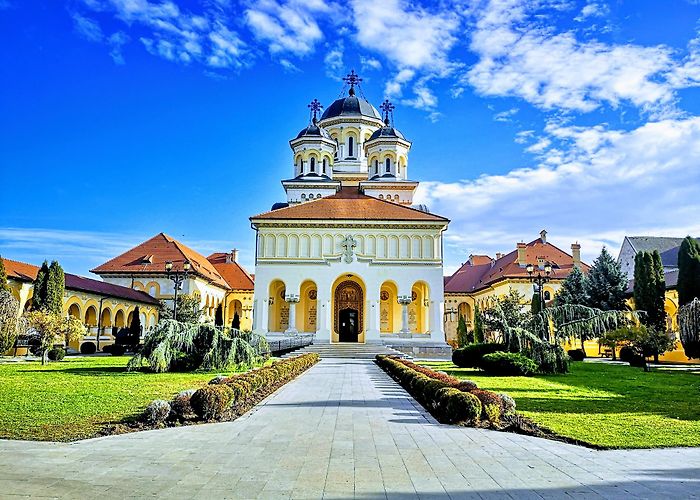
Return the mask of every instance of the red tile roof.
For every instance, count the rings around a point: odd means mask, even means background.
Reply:
[[[517,249],[499,259],[480,264],[481,258],[472,263],[472,259],[461,266],[446,283],[444,292],[459,293],[469,293],[481,290],[506,279],[528,279],[527,269],[518,264]],[[564,280],[574,267],[572,256],[549,243],[545,243],[539,238],[526,245],[526,262],[537,265],[540,257],[551,264],[553,268],[550,278],[557,280]],[[581,263],[582,270],[586,273],[590,269],[588,265]]]
[[[251,217],[253,221],[258,219],[271,220],[301,220],[305,219],[316,220],[373,220],[449,222],[449,220],[443,217],[362,194],[357,187],[344,187],[334,195],[295,205],[267,212]]]
[[[102,296],[118,298],[146,304],[158,305],[159,301],[145,292],[97,280],[68,273],[65,273],[65,287],[69,290],[87,292]],[[31,282],[35,279],[40,268],[30,264],[7,259],[3,259],[8,278],[23,281]]]
[[[165,265],[167,261],[173,261],[173,270],[180,272],[186,259],[192,264],[190,272],[210,282],[223,288],[228,288],[227,283],[212,264],[205,257],[176,240],[160,232],[156,236],[99,266],[90,271],[99,274],[137,274],[150,273],[165,274]]]
[[[212,263],[215,268],[228,284],[231,289],[240,290],[254,290],[254,280],[252,275],[248,274],[242,266],[238,263],[230,260],[227,263],[227,258],[230,254],[217,252],[207,257],[207,260]]]

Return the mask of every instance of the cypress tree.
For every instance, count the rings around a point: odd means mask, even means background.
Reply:
[[[214,322],[215,326],[223,326],[223,311],[222,306],[223,305],[219,304],[216,309],[215,312],[215,317]]]
[[[483,319],[482,314],[478,305],[475,305],[474,318],[474,343],[484,343],[484,332]]]
[[[555,306],[569,305],[587,305],[587,298],[585,288],[586,277],[579,267],[574,267],[562,284],[562,285],[555,297]]]
[[[642,311],[649,312],[650,296],[651,282],[650,270],[647,265],[647,261],[644,257],[648,255],[647,252],[639,252],[635,255],[634,278],[634,284],[633,295],[636,309]],[[648,318],[644,317],[643,321],[645,325]]]
[[[536,315],[540,313],[542,309],[542,305],[539,292],[535,292],[532,297],[531,304],[531,314]]]
[[[665,301],[666,285],[663,264],[659,252],[655,250],[652,254],[652,273],[654,277],[654,291],[651,304],[652,304],[651,311],[653,311],[653,315],[650,319],[650,325],[659,331],[666,331],[666,322]]]
[[[611,310],[615,310],[620,311],[625,309],[625,296],[627,285],[627,279],[620,266],[604,247],[599,256],[594,262],[586,280],[586,294],[588,298],[588,306],[606,311]]]
[[[11,291],[8,283],[7,276],[4,264],[4,262],[1,256],[0,257],[0,291],[5,291],[9,292]]]
[[[49,267],[47,261],[44,261],[38,272],[33,284],[32,310],[36,311],[43,310],[45,307],[47,291],[47,285],[49,273]]]
[[[133,312],[131,322],[129,326],[129,336],[132,344],[138,345],[140,339],[141,329],[140,314],[140,310],[139,306],[136,306]]]
[[[469,334],[465,318],[460,313],[459,317],[457,331],[457,339],[458,347],[464,347],[470,343]]]
[[[239,330],[240,328],[240,318],[238,312],[235,312],[233,318],[231,327],[234,329]]]
[[[683,241],[680,247],[678,255],[678,278],[677,287],[680,306],[688,304],[695,298],[700,298],[700,245],[694,238],[687,236]]]
[[[57,261],[53,261],[50,266],[47,281],[44,308],[49,312],[62,316],[63,308],[63,301],[65,289],[65,275],[63,270]]]

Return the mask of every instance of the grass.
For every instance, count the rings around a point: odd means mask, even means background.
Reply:
[[[68,441],[95,436],[106,424],[133,419],[154,399],[168,399],[181,390],[198,387],[212,378],[212,373],[166,373],[124,372],[129,356],[110,356],[106,357],[68,358],[61,362],[53,362],[43,366],[38,362],[0,363],[0,438],[52,441]]]
[[[644,448],[678,446],[700,446],[700,373],[656,371],[645,373],[642,369],[625,366],[577,362],[572,364],[570,374],[529,377],[494,377],[477,370],[459,368],[449,362],[423,364],[459,377],[473,380],[482,388],[509,394],[516,400],[518,411],[538,424],[563,436],[607,448]]]

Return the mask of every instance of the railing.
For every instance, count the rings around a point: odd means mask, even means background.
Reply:
[[[288,337],[272,340],[268,338],[267,341],[270,347],[270,352],[273,354],[289,351],[307,346],[313,344],[314,335],[299,335],[292,337]]]

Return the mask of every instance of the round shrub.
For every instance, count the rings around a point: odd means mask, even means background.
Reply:
[[[207,383],[211,385],[212,385],[224,383],[223,382],[228,378],[224,375],[218,375],[212,379]]]
[[[632,347],[628,346],[623,346],[620,350],[619,355],[619,359],[624,362],[631,362],[633,357],[635,356],[635,352]]]
[[[190,403],[191,397],[197,391],[194,389],[191,389],[182,391],[176,395],[170,403],[171,413],[171,418],[179,420],[185,420],[193,418],[195,415]]]
[[[498,395],[501,399],[503,407],[503,415],[509,415],[515,413],[516,407],[516,402],[512,397],[507,394],[503,393],[499,393]]]
[[[97,350],[96,345],[92,342],[83,342],[80,347],[80,350],[81,354],[89,355],[90,354],[95,354]]]
[[[64,348],[60,347],[55,347],[48,351],[47,356],[50,361],[59,361],[63,360],[66,354],[66,352]]]
[[[452,360],[455,365],[464,368],[473,368],[478,367],[483,356],[489,354],[499,351],[503,351],[506,347],[502,344],[496,343],[476,343],[454,350],[452,356]]]
[[[206,385],[195,392],[191,397],[190,404],[196,415],[205,420],[210,420],[220,418],[231,405],[234,393],[232,389],[224,384]]]
[[[111,347],[110,351],[112,355],[117,356],[121,356],[125,354],[126,352],[126,346],[118,344],[113,344]]]
[[[471,393],[479,399],[482,406],[482,411],[481,418],[492,422],[496,424],[500,423],[500,418],[504,407],[504,403],[501,397],[497,394],[491,391],[483,390],[476,390]]]
[[[629,360],[629,362],[630,366],[635,367],[645,367],[646,365],[646,359],[644,356],[635,353]]]
[[[571,349],[573,350],[568,350],[567,353],[568,354],[572,361],[583,361],[586,357],[586,356],[585,352],[581,349]]]
[[[476,389],[478,389],[478,387],[476,383],[470,380],[462,380],[458,383],[454,387],[464,392],[470,392]]]
[[[479,365],[479,367],[488,373],[493,375],[506,376],[527,376],[536,372],[538,367],[534,361],[527,357],[517,353],[511,353],[500,351],[493,353],[484,355]]]
[[[471,393],[463,392],[457,389],[449,387],[446,387],[438,391],[438,400],[439,414],[442,420],[449,423],[477,421],[482,412],[482,405],[478,398]]]
[[[108,344],[103,347],[102,350],[103,353],[111,353],[115,344]]]
[[[154,425],[158,425],[165,422],[170,414],[171,410],[171,406],[167,401],[161,400],[154,400],[145,408],[143,415],[143,420],[149,424]]]

